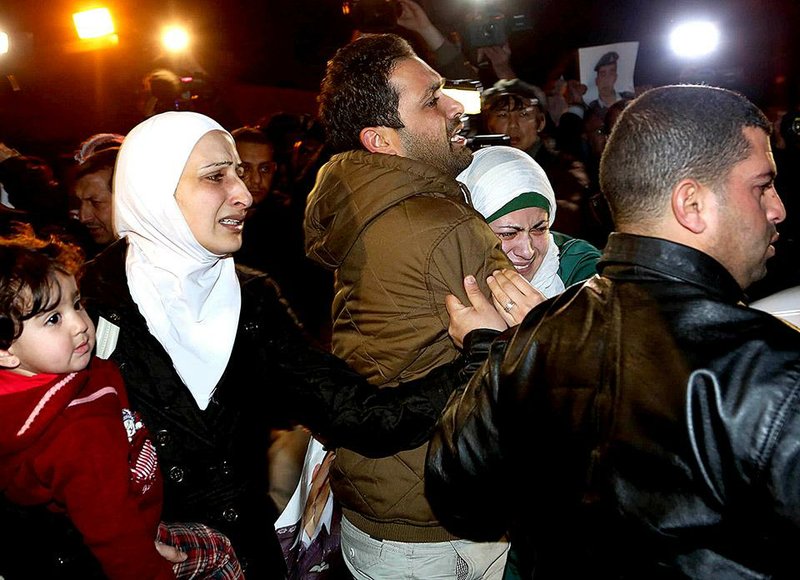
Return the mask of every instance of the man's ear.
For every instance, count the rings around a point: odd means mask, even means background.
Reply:
[[[20,364],[20,360],[16,355],[12,354],[10,350],[0,349],[0,367],[8,369],[12,369],[18,367]]]
[[[539,120],[537,123],[537,127],[536,131],[537,133],[541,133],[545,128],[547,123],[547,121],[546,117],[544,113],[541,113],[540,116]]]
[[[712,210],[715,206],[714,192],[709,188],[704,186],[694,179],[683,179],[673,189],[671,201],[673,214],[680,225],[694,234],[702,234],[709,226],[709,218]]]
[[[360,140],[365,149],[373,153],[380,153],[394,155],[400,154],[396,145],[396,131],[386,127],[378,126],[380,127],[369,127],[363,128],[360,132]]]

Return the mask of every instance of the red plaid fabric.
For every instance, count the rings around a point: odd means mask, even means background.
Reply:
[[[168,523],[160,522],[158,530],[157,541],[177,548],[188,555],[187,559],[181,563],[172,566],[178,580],[208,579],[221,580],[237,580],[244,579],[244,575],[237,557],[229,540],[226,536],[210,527],[196,523]]]

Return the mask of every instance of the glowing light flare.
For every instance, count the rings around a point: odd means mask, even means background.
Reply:
[[[110,11],[106,8],[97,8],[95,9],[79,12],[73,14],[73,20],[79,39],[93,39],[111,35],[115,33],[115,28]]]
[[[720,31],[715,23],[708,21],[691,21],[676,26],[670,34],[670,46],[673,52],[678,56],[686,58],[697,58],[711,54],[716,50],[720,39]]]
[[[5,54],[9,52],[10,45],[8,33],[4,32],[0,32],[0,55]]]
[[[481,106],[480,91],[444,87],[441,91],[445,94],[461,103],[464,108],[464,113],[468,115],[473,115],[481,113]]]
[[[180,26],[167,26],[162,32],[161,39],[163,44],[166,49],[172,52],[178,52],[186,50],[189,44],[189,35],[186,29]]]

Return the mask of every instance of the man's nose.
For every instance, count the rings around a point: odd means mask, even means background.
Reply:
[[[450,118],[459,118],[463,116],[464,112],[464,107],[460,102],[445,94],[441,95],[440,100],[449,119]]]
[[[263,180],[263,178],[260,172],[256,170],[249,173],[248,177],[245,181],[246,186],[250,192],[260,190]]]
[[[79,207],[78,214],[79,221],[84,224],[88,223],[93,221],[94,213],[91,208],[91,205],[87,202],[82,201]]]
[[[776,189],[773,187],[769,199],[768,197],[767,215],[768,219],[776,224],[783,222],[786,217],[786,209]]]

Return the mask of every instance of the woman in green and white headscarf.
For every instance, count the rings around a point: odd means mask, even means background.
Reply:
[[[474,155],[471,165],[456,178],[470,189],[473,206],[483,216],[502,243],[503,249],[520,275],[546,298],[550,298],[562,292],[567,286],[584,280],[595,274],[600,252],[589,243],[550,230],[556,216],[556,201],[552,187],[543,169],[525,152],[511,147],[495,146],[478,150]],[[530,303],[525,297],[529,297],[514,280],[519,278],[512,276],[507,278],[501,296],[490,282],[495,301],[508,315],[506,321],[510,324],[519,322],[531,307],[539,302],[535,297]],[[502,580],[519,580],[518,558],[515,547],[512,543]]]
[[[593,276],[600,251],[586,241],[569,237],[550,230],[556,216],[556,200],[552,187],[543,169],[527,153],[511,147],[495,146],[478,150],[474,155],[472,164],[456,178],[468,187],[474,208],[481,213],[502,243],[503,249],[520,274],[547,298],[557,295],[567,287]]]

